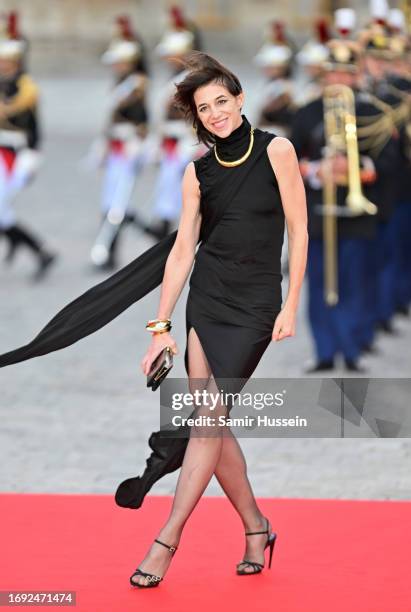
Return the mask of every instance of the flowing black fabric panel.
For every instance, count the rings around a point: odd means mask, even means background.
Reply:
[[[127,265],[100,283],[92,287],[67,305],[51,319],[48,323],[31,342],[24,346],[0,355],[0,368],[64,348],[91,334],[104,326],[126,309],[161,284],[168,255],[175,241],[177,231],[174,231]]]

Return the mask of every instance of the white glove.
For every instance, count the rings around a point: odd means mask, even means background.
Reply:
[[[31,179],[34,177],[42,163],[43,159],[43,155],[39,151],[32,149],[27,148],[20,151],[17,155],[16,162],[15,162],[17,170],[27,176],[27,178]]]

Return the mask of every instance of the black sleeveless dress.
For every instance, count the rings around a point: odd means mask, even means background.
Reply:
[[[202,242],[197,252],[194,266],[189,282],[190,287],[186,307],[186,327],[187,339],[191,326],[196,331],[215,378],[249,378],[256,367],[271,340],[274,323],[282,304],[281,279],[281,255],[284,232],[284,214],[277,181],[267,153],[264,153],[249,173],[206,242]],[[205,221],[217,211],[212,209],[216,199],[210,196],[214,183],[235,174],[240,166],[227,168],[219,163],[212,149],[194,163],[200,187],[200,210]],[[246,152],[250,141],[250,124],[244,115],[242,124],[226,138],[216,137],[217,152],[221,160],[228,161],[238,159]],[[188,346],[185,348],[185,366],[188,374]],[[255,140],[264,134],[256,129]]]

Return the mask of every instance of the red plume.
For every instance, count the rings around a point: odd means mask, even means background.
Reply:
[[[274,42],[281,44],[286,44],[285,27],[285,26],[284,22],[278,21],[276,20],[272,22],[273,43]]]
[[[10,11],[7,22],[7,33],[10,39],[17,40],[21,38],[18,25],[18,15],[17,11]]]
[[[330,34],[328,25],[328,21],[324,18],[320,18],[316,21],[315,25],[315,29],[317,38],[319,43],[323,44],[327,43],[328,40],[330,40]]]
[[[125,15],[121,15],[116,18],[116,22],[118,26],[120,35],[124,40],[135,40],[135,34],[129,17]]]
[[[348,37],[351,33],[351,29],[347,28],[339,28],[338,31],[342,38]]]
[[[182,29],[186,28],[186,23],[181,7],[177,6],[178,5],[174,5],[170,7],[170,13],[171,19],[175,28],[178,29]]]

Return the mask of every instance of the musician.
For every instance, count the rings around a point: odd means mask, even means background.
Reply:
[[[398,178],[397,200],[393,216],[396,246],[395,252],[396,258],[395,308],[397,313],[407,316],[409,312],[409,305],[411,301],[411,276],[410,272],[411,250],[411,111],[411,41],[407,31],[406,17],[401,9],[393,9],[389,11],[388,24],[390,31],[390,45],[395,55],[390,63],[387,78],[387,87],[406,103],[407,112],[404,119],[403,128],[400,132],[402,163]]]
[[[110,95],[108,107],[109,118],[103,137],[95,147],[100,147],[100,157],[96,155],[97,159],[104,168],[104,177],[101,202],[102,221],[98,235],[91,251],[91,259],[96,268],[102,270],[114,269],[117,265],[117,250],[120,233],[125,224],[134,220],[134,208],[132,196],[136,180],[143,167],[145,159],[145,141],[147,134],[148,115],[146,108],[146,92],[148,79],[140,62],[140,46],[136,40],[115,39],[110,43],[109,47],[102,57],[102,61],[112,69],[115,83]]]
[[[405,34],[406,26],[403,12],[398,9],[392,9],[390,13],[389,25],[392,32],[390,40],[391,48],[395,51],[395,55],[390,64],[389,72],[387,76],[387,87],[406,103],[408,112],[404,120],[403,128],[400,132],[402,162],[397,177],[398,183],[397,200],[393,216],[394,231],[396,248],[395,303],[396,313],[408,316],[411,299],[411,276],[410,272],[411,250],[411,117],[411,43],[409,37]]]
[[[370,258],[374,258],[376,267],[376,296],[373,302],[376,327],[387,333],[395,333],[391,321],[396,309],[396,286],[398,281],[397,254],[398,243],[395,216],[395,210],[399,197],[399,187],[403,174],[409,174],[408,163],[400,151],[404,144],[404,131],[409,112],[409,104],[388,81],[389,73],[399,51],[394,48],[388,27],[380,15],[378,23],[374,20],[369,29],[362,32],[359,39],[363,47],[363,57],[362,61],[365,77],[366,89],[369,93],[369,97],[390,117],[395,127],[396,139],[398,146],[398,157],[394,172],[386,176],[379,189],[380,198],[378,215],[377,234],[372,248],[369,252]]]
[[[38,88],[31,77],[21,69],[25,46],[23,40],[8,39],[0,41],[0,234],[6,237],[9,243],[9,250],[6,256],[6,262],[11,263],[17,249],[24,245],[35,255],[38,265],[33,277],[36,281],[41,280],[57,256],[43,246],[43,241],[17,221],[13,206],[15,198],[34,179],[40,164],[40,139],[37,115]]]
[[[340,153],[329,160],[323,160],[325,141],[325,118],[324,95],[298,110],[293,123],[291,138],[300,159],[301,170],[305,180],[309,212],[309,227],[310,239],[308,263],[309,298],[309,321],[314,340],[317,361],[308,373],[334,369],[338,354],[343,357],[347,370],[357,372],[363,371],[359,361],[363,340],[361,333],[364,322],[363,312],[366,306],[364,286],[366,280],[365,253],[376,232],[376,215],[367,211],[376,209],[372,205],[365,207],[367,212],[353,216],[346,203],[349,176],[353,169],[349,167],[345,144]],[[363,117],[367,119],[368,124],[381,116],[380,111],[357,91],[360,47],[349,39],[335,39],[328,42],[329,56],[324,65],[324,85],[343,84],[354,90],[355,118]],[[329,171],[336,186],[337,222],[338,302],[333,305],[326,303],[324,295],[324,238],[323,231],[324,201],[324,182]],[[364,195],[372,202],[377,202],[377,194],[371,189],[377,178],[390,170],[393,162],[392,139],[392,127],[385,127],[383,147],[375,155],[369,142],[360,143],[360,175]],[[345,120],[351,121],[347,113]]]

